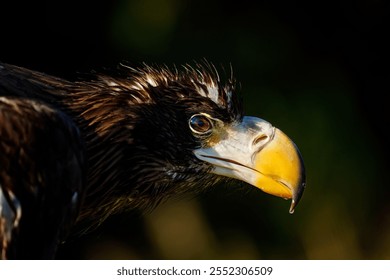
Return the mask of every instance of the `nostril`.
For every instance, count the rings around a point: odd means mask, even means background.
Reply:
[[[255,138],[253,142],[253,146],[255,146],[259,144],[261,142],[265,141],[268,137],[269,136],[262,134],[264,135],[261,135]]]

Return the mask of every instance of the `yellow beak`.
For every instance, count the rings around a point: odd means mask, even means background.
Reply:
[[[224,137],[217,143],[210,147],[198,149],[194,151],[195,155],[200,159],[213,165],[212,173],[237,179],[244,181],[256,187],[269,194],[287,199],[292,199],[290,211],[292,214],[303,193],[305,186],[305,171],[303,161],[299,151],[294,143],[281,131],[262,119],[251,117],[244,117],[242,123],[225,129]]]
[[[302,158],[296,146],[283,132],[276,128],[273,139],[256,154],[255,159],[255,170],[259,172],[257,179],[254,183],[254,185],[269,194],[292,200],[290,211],[292,214],[303,192],[305,185],[305,172]]]

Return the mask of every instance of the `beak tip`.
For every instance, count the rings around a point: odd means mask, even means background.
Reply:
[[[299,188],[297,188],[296,192],[293,193],[292,201],[290,206],[289,213],[292,214],[294,213],[295,209],[299,202],[303,194],[304,190],[306,187],[306,183],[305,181],[300,184]]]

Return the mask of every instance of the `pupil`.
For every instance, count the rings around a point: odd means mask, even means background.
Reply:
[[[200,128],[204,127],[205,125],[204,121],[202,119],[198,118],[197,121],[196,125]]]

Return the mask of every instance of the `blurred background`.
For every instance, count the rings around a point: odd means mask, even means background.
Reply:
[[[305,161],[307,174],[307,189],[300,204],[293,215],[288,214],[289,202],[268,195],[248,185],[240,184],[235,188],[218,186],[203,195],[182,200],[172,199],[151,213],[133,212],[112,217],[100,229],[79,238],[72,238],[61,247],[58,258],[65,259],[390,259],[390,189],[388,176],[389,168],[389,119],[386,98],[390,82],[389,49],[390,3],[384,0],[336,1],[277,1],[147,0],[83,1],[68,0],[64,1],[3,1],[0,5],[0,60],[70,79],[76,79],[77,74],[114,66],[123,61],[137,64],[141,62],[177,65],[206,58],[218,67],[232,64],[236,78],[240,82],[247,115],[254,115],[266,119],[289,135],[299,147]]]

